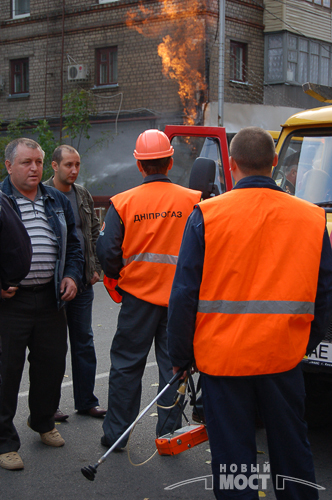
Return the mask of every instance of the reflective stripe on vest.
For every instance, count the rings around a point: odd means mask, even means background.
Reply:
[[[169,297],[174,276],[183,233],[187,219],[194,207],[201,200],[201,193],[172,183],[155,181],[147,183],[114,196],[111,200],[124,225],[124,238],[122,244],[122,257],[124,266],[121,270],[118,283],[121,289],[144,301],[161,306],[168,306]]]
[[[234,301],[220,300],[214,301],[200,300],[198,306],[198,312],[207,314],[211,313],[230,314],[292,314],[296,315],[307,314],[314,314],[315,304],[310,302],[288,301],[263,301],[259,300],[247,301]]]
[[[164,254],[146,253],[141,253],[143,254],[134,255],[128,258],[123,260],[124,265],[128,265],[132,262],[134,261],[139,262],[145,262],[156,263],[176,265],[178,260],[178,256]]]

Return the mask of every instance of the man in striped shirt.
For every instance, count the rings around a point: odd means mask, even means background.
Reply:
[[[70,203],[62,193],[41,183],[44,153],[38,143],[30,139],[22,138],[13,141],[7,146],[5,154],[6,167],[9,175],[2,184],[1,190],[11,198],[14,208],[24,223],[31,240],[33,255],[29,273],[20,283],[18,287],[11,287],[6,291],[2,291],[3,300],[0,304],[0,318],[2,330],[2,364],[1,368],[2,384],[0,396],[0,466],[11,470],[24,468],[23,461],[17,452],[20,446],[19,436],[13,423],[17,405],[17,398],[25,357],[26,348],[29,348],[30,376],[29,401],[30,413],[27,425],[33,430],[40,433],[42,442],[47,445],[57,447],[64,445],[64,440],[55,428],[53,416],[58,406],[62,380],[64,375],[67,346],[67,329],[64,303],[75,298],[81,280],[83,268],[83,257],[76,231],[74,215]]]

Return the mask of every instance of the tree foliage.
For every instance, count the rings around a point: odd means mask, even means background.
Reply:
[[[44,164],[43,180],[47,179],[52,175],[53,171],[51,164],[53,151],[60,143],[55,137],[48,121],[44,119],[32,124],[26,120],[22,112],[16,119],[8,123],[6,128],[4,121],[0,117],[0,131],[3,130],[0,134],[0,181],[4,179],[7,175],[4,154],[7,144],[13,140],[20,137],[32,137],[38,142],[45,153]],[[63,103],[64,125],[62,130],[65,134],[62,139],[69,139],[72,146],[79,150],[82,138],[90,139],[89,131],[91,127],[90,118],[96,111],[91,93],[81,89],[75,89],[63,96]],[[111,138],[110,133],[106,132],[93,143],[87,150],[88,151],[93,147],[100,147]]]
[[[63,96],[64,106],[64,115],[65,115],[63,131],[67,134],[64,138],[70,138],[73,146],[73,140],[77,138],[77,144],[76,149],[79,150],[82,137],[86,138],[88,141],[90,138],[89,131],[91,127],[90,118],[91,115],[95,114],[95,107],[93,101],[93,96],[87,91],[80,89],[75,89],[71,92]]]

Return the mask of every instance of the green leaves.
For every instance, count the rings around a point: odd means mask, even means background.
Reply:
[[[95,107],[93,100],[93,96],[88,92],[82,89],[74,89],[72,92],[68,93],[63,96],[64,126],[62,130],[67,132],[66,138],[70,138],[71,140],[78,138],[78,145],[76,149],[78,149],[82,138],[90,139],[89,130],[91,127],[90,116],[97,113]]]

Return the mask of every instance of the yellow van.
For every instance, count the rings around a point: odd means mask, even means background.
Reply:
[[[278,164],[274,170],[273,177],[279,186],[289,193],[323,207],[326,212],[328,229],[331,239],[332,221],[332,105],[320,108],[307,110],[291,116],[282,127],[279,139],[276,148],[279,158]],[[331,323],[324,339],[312,354],[304,359],[302,365],[304,373],[306,389],[306,418],[310,426],[332,424],[332,323]]]

